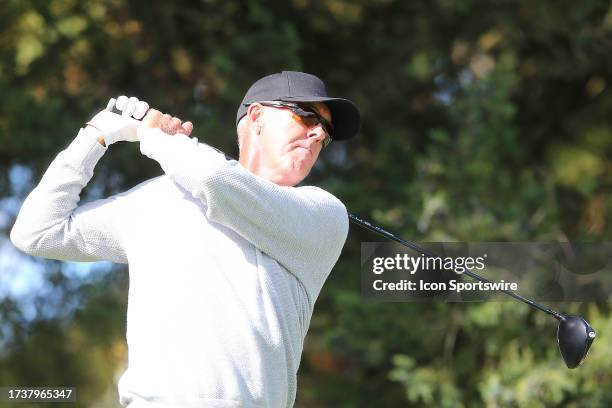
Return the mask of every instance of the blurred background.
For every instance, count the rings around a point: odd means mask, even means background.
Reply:
[[[22,202],[56,154],[70,143],[80,127],[117,94],[135,95],[162,110],[193,121],[197,138],[236,156],[235,111],[249,85],[263,75],[284,70],[310,71],[325,80],[329,93],[350,98],[362,109],[363,121],[359,137],[347,143],[335,142],[324,152],[307,182],[334,192],[352,211],[414,241],[608,241],[612,240],[612,7],[610,1],[346,0],[250,0],[150,1],[4,0],[0,2],[0,356],[0,386],[77,386],[78,402],[70,407],[118,407],[116,383],[126,364],[125,320],[128,279],[126,267],[109,263],[84,264],[37,259],[17,252],[7,237]],[[368,303],[360,294],[360,242],[382,239],[353,226],[343,253],[317,301],[299,372],[296,407],[612,407],[612,320],[609,302],[551,304],[563,311],[582,314],[599,333],[586,363],[577,370],[566,369],[555,342],[556,320],[516,302],[460,303]],[[136,144],[113,145],[97,166],[94,178],[81,198],[85,202],[127,189],[162,172],[157,163],[141,155]]]

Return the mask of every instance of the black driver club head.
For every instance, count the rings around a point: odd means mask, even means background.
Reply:
[[[590,347],[597,334],[586,320],[580,316],[569,315],[561,318],[558,327],[557,338],[561,354],[568,368],[572,369],[577,367],[583,362],[587,355]]]

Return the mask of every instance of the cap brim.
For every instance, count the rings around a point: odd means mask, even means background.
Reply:
[[[284,101],[299,102],[323,102],[329,107],[332,118],[332,123],[334,127],[335,134],[333,140],[345,140],[354,137],[360,129],[360,113],[356,106],[351,101],[342,98],[322,97],[302,97],[296,96],[294,97],[286,97],[279,99]]]

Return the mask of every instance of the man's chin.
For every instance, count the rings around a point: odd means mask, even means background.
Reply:
[[[300,183],[308,175],[310,168],[306,166],[298,167],[295,166],[289,169],[288,169],[274,181],[276,184],[284,186],[294,186]]]
[[[306,176],[306,175],[302,176],[296,175],[292,175],[290,176],[286,176],[280,179],[279,180],[276,184],[284,186],[290,186],[292,187],[300,183]]]

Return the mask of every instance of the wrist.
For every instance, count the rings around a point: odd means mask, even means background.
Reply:
[[[101,131],[91,124],[87,122],[85,129],[85,133],[90,137],[95,138],[98,142],[100,144],[105,147],[106,147],[104,136]]]
[[[103,110],[86,123],[87,125],[93,127],[98,133],[102,140],[100,142],[108,146],[120,141],[138,141],[137,132],[137,128],[140,123],[139,121],[130,117],[116,114],[106,110]]]
[[[97,138],[99,137],[104,138],[104,136],[102,132],[94,125],[88,122],[87,122],[84,128],[85,132],[88,136]]]

